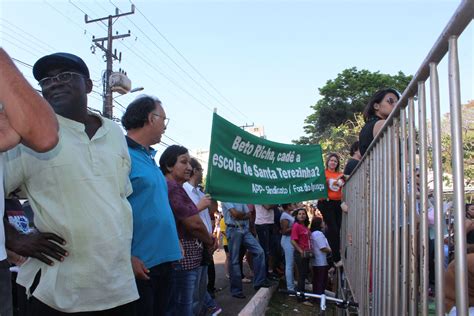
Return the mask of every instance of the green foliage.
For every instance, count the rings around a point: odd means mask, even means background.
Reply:
[[[319,88],[319,93],[322,98],[315,104],[311,108],[315,111],[305,119],[304,131],[306,135],[293,142],[300,144],[305,144],[320,143],[331,137],[334,133],[338,134],[343,133],[332,130],[333,126],[337,128],[348,121],[353,121],[356,114],[361,113],[371,97],[377,90],[390,87],[402,92],[411,80],[412,76],[406,76],[402,71],[395,75],[382,74],[379,72],[371,72],[367,70],[359,70],[355,67],[343,70],[334,80],[328,80],[323,88]]]
[[[359,114],[355,114],[353,118],[336,127],[334,126],[329,129],[329,132],[325,138],[320,140],[319,144],[321,145],[323,153],[335,152],[339,154],[343,163],[349,158],[349,149],[352,143],[358,140],[358,136],[361,129],[365,124],[361,113],[357,113]]]
[[[464,169],[465,186],[470,186],[474,185],[474,100],[469,103],[462,105],[462,126]],[[452,185],[451,177],[452,171],[451,133],[450,120],[450,115],[446,114],[442,119],[441,124],[441,146],[442,150],[441,155],[442,166],[444,175],[443,180],[446,185]],[[430,155],[428,155],[428,166],[432,166],[432,152],[431,139],[429,142],[429,147]]]

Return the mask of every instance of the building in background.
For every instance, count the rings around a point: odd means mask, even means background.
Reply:
[[[244,126],[244,128],[243,128],[245,131],[250,133],[258,137],[265,139],[267,138],[265,134],[264,127],[265,126]]]

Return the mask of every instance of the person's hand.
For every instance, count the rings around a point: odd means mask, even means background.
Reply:
[[[198,210],[203,210],[207,208],[211,205],[212,200],[210,196],[211,195],[206,194],[206,195],[202,197],[200,201],[198,202],[197,206]]]
[[[345,180],[346,180],[343,173],[342,175],[341,173],[341,175],[337,177],[335,182],[338,187],[341,188],[345,185]]]
[[[149,280],[150,278],[147,273],[151,272],[146,268],[144,264],[138,257],[132,256],[131,259],[132,267],[134,274],[137,279],[145,280]]]
[[[27,258],[7,249],[7,258],[8,262],[12,264],[17,266],[21,266],[27,259]]]
[[[0,111],[0,152],[3,152],[8,150],[20,143],[21,139],[20,135],[12,128],[4,111]]]
[[[52,258],[58,261],[62,262],[67,255],[68,257],[68,252],[59,245],[66,245],[66,241],[57,235],[52,233],[46,233],[36,232],[34,233],[18,235],[15,239],[9,241],[8,248],[21,256],[35,258],[49,265],[54,265],[54,262],[49,258]]]

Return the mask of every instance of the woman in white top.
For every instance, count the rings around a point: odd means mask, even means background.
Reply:
[[[329,267],[327,261],[327,254],[331,252],[331,249],[325,236],[322,231],[325,227],[322,217],[314,217],[311,222],[310,229],[312,231],[311,236],[311,242],[312,250],[314,254],[314,258],[312,261],[313,278],[312,281],[313,289],[313,293],[318,294],[323,294],[326,288],[328,280],[328,273]]]

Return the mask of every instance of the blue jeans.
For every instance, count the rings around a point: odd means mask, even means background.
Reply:
[[[281,239],[281,245],[284,251],[285,261],[285,275],[287,286],[287,290],[289,291],[293,291],[295,290],[294,281],[294,272],[293,274],[294,266],[294,248],[292,244],[291,243],[291,239],[289,235],[283,235]]]
[[[256,224],[255,226],[258,238],[259,243],[264,251],[265,259],[265,264],[266,272],[268,272],[269,268],[269,263],[268,265],[270,254],[271,241],[273,233],[273,228],[274,224],[264,224],[258,225]]]
[[[203,265],[198,268],[198,276],[196,280],[196,285],[194,290],[193,299],[193,311],[194,315],[200,315],[205,314],[208,308],[216,307],[216,302],[212,298],[208,292],[207,288],[208,278],[208,265]]]
[[[254,287],[260,286],[266,279],[266,275],[264,257],[264,253],[262,248],[254,237],[247,228],[240,228],[227,226],[226,233],[228,241],[228,245],[230,254],[230,269],[231,291],[232,295],[242,294],[242,283],[239,262],[239,252],[242,244],[252,255],[253,259],[254,276],[253,283]]]
[[[192,316],[193,314],[193,296],[198,276],[199,267],[189,270],[182,270],[181,265],[177,264],[173,269],[172,276],[172,282],[171,290],[172,296],[167,313],[167,315]]]

